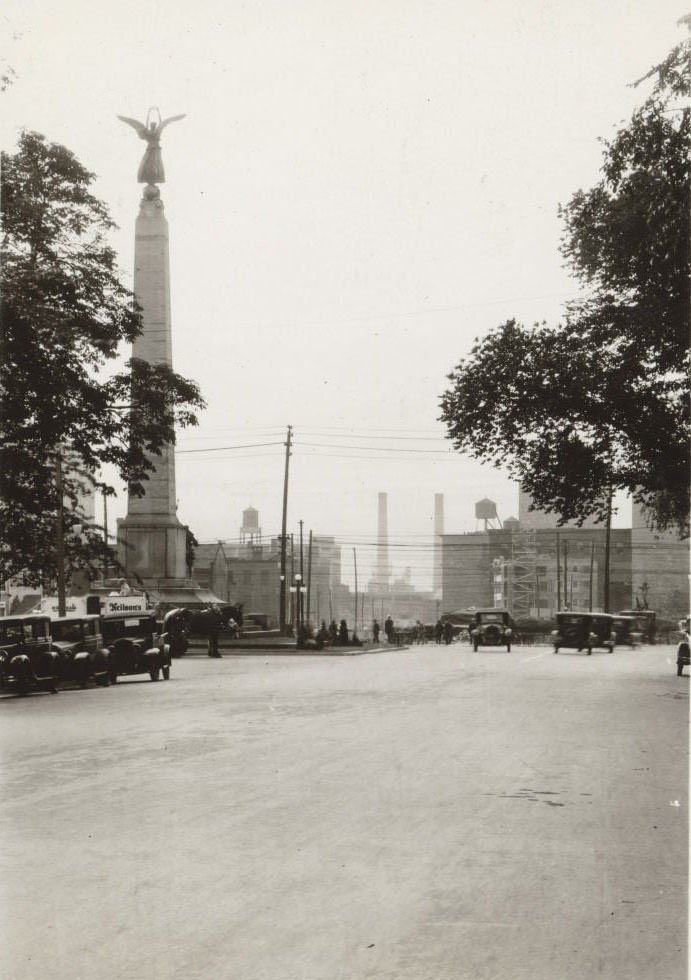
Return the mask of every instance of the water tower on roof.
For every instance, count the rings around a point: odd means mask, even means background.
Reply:
[[[240,531],[240,543],[244,545],[259,545],[261,542],[261,529],[259,525],[259,514],[257,510],[250,506],[243,511],[243,519]]]
[[[475,503],[476,530],[478,520],[484,523],[484,530],[494,529],[494,530],[503,528],[497,512],[496,503],[488,498],[485,498]]]

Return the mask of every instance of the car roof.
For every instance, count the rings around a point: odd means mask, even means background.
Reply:
[[[89,620],[89,621],[98,620],[100,617],[96,614],[73,614],[71,615],[51,617],[51,622],[55,622],[59,623]]]
[[[41,621],[50,620],[50,616],[48,614],[36,613],[27,613],[29,614],[16,615],[12,615],[0,617],[0,623],[5,623],[9,622],[20,623],[29,622],[39,620]]]

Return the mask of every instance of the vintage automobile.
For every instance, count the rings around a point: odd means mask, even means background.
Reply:
[[[159,636],[156,618],[152,613],[122,613],[103,615],[101,619],[104,642],[110,653],[112,660],[112,670],[111,679],[120,675],[128,675],[148,673],[152,681],[157,681],[162,674],[164,680],[168,680],[170,675],[171,657],[170,645]]]
[[[611,624],[612,635],[615,645],[626,646],[633,648],[641,644],[642,633],[639,631],[637,621],[635,617],[621,614],[613,614]]]
[[[514,625],[508,610],[499,608],[479,609],[474,612],[474,617],[470,629],[470,635],[474,651],[478,650],[479,646],[505,646],[509,653],[511,649],[511,642],[514,631]]]
[[[60,659],[58,653],[51,649],[50,618],[46,615],[25,615],[0,618],[0,689],[24,696],[33,690],[46,690],[56,694],[60,673]]]
[[[634,617],[636,621],[636,630],[642,634],[642,642],[651,645],[655,643],[656,631],[656,612],[651,610],[633,610],[632,609],[619,611],[616,615],[620,615]]]
[[[580,612],[565,612],[556,613],[556,629],[552,631],[551,637],[555,654],[562,648],[573,648],[580,652],[585,649],[588,655],[592,654],[593,648],[600,647],[612,652],[615,642],[612,636],[612,616],[604,613]]]
[[[84,688],[92,681],[99,686],[108,686],[114,678],[114,671],[110,653],[105,647],[100,624],[100,617],[95,615],[56,617],[51,621],[52,648],[59,653],[61,662],[61,682],[77,684]]]
[[[679,622],[679,630],[681,634],[681,639],[677,647],[676,663],[677,667],[677,676],[682,676],[684,666],[691,664],[691,616]]]

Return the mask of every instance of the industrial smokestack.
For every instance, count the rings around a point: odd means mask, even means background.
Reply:
[[[444,532],[444,501],[443,494],[437,493],[434,497],[434,550],[433,579],[433,590],[436,598],[441,598],[442,594],[442,536]]]
[[[389,569],[388,536],[387,495],[384,491],[378,494],[378,534],[376,580],[378,588],[383,591],[388,591],[389,587]]]

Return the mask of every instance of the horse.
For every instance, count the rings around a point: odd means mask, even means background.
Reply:
[[[194,609],[186,608],[184,612],[185,624],[187,632],[206,638],[214,631],[227,630],[238,633],[243,621],[243,604],[234,604],[236,605],[210,606],[203,609]],[[231,620],[235,625],[231,626]]]

